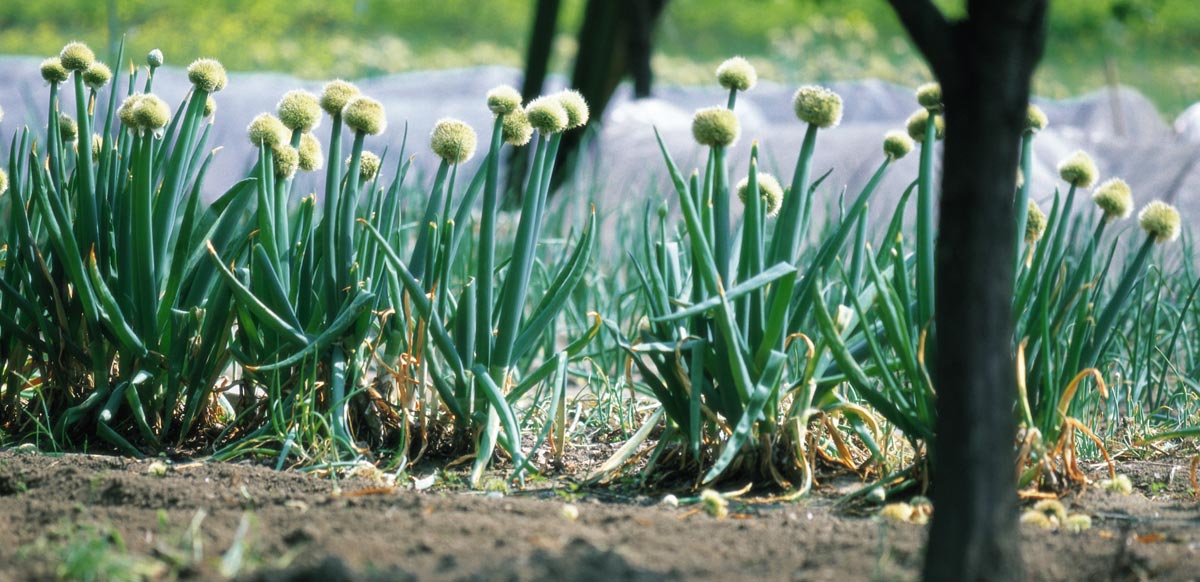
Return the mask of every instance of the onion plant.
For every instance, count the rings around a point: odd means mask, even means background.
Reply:
[[[226,84],[224,69],[215,61],[201,59],[188,68],[193,88],[175,114],[152,90],[152,78],[136,93],[137,70],[128,77],[127,95],[117,109],[118,93],[108,82],[112,75],[84,44],[72,43],[42,65],[43,76],[50,83],[47,134],[41,148],[27,129],[14,136],[8,162],[12,180],[8,235],[11,252],[4,263],[0,297],[7,315],[2,320],[8,361],[4,400],[4,422],[20,426],[22,404],[35,423],[50,428],[56,443],[66,446],[85,435],[95,435],[128,452],[168,449],[193,436],[228,357],[223,345],[228,333],[229,296],[214,289],[215,274],[198,260],[204,239],[228,243],[249,191],[247,183],[237,184],[213,206],[201,207],[201,190],[212,155],[206,148],[210,123],[205,121],[205,102]],[[65,108],[60,89],[73,85],[74,122],[57,112]],[[97,96],[108,94],[108,109],[97,109]]]
[[[475,133],[461,121],[443,120],[434,127],[430,146],[442,160],[420,225],[422,229],[409,258],[404,259],[396,249],[395,241],[367,222],[364,226],[380,247],[392,287],[393,309],[402,326],[397,331],[406,356],[401,362],[416,363],[401,377],[411,381],[426,373],[457,426],[476,433],[472,483],[478,483],[499,444],[512,459],[517,476],[528,467],[515,404],[539,383],[553,379],[551,411],[534,446],[541,445],[555,421],[562,422],[568,359],[578,354],[596,333],[598,327],[544,356],[541,365],[530,369],[530,359],[587,270],[594,244],[595,220],[592,212],[573,250],[562,257],[540,300],[531,304],[530,291],[555,160],[563,131],[583,126],[589,118],[585,102],[574,91],[540,97],[521,107],[521,96],[512,88],[500,87],[488,94],[488,107],[496,115],[486,161],[455,213],[451,214],[457,169],[475,150]],[[503,145],[523,146],[533,139],[534,162],[527,178],[507,269],[497,263],[496,228],[500,200],[499,161]],[[483,207],[475,256],[457,257],[469,210],[479,190],[482,185]],[[473,266],[474,280],[464,283],[449,277],[450,266],[459,259]]]
[[[788,190],[758,168],[757,144],[750,147],[750,175],[735,188],[744,207],[739,236],[734,236],[728,209],[734,192],[726,177],[726,155],[739,133],[733,108],[738,92],[751,86],[748,64],[734,60],[718,69],[718,80],[731,92],[728,106],[697,111],[692,131],[698,142],[710,149],[707,168],[685,180],[660,139],[660,145],[681,206],[687,240],[672,238],[664,213],[645,222],[643,247],[633,260],[642,283],[648,318],[635,339],[621,341],[653,394],[661,401],[669,425],[655,458],[678,436],[686,444],[684,458],[706,467],[702,481],[709,482],[727,474],[746,471],[805,488],[812,482],[807,429],[810,419],[841,413],[867,432],[874,427],[873,415],[835,391],[836,382],[818,386],[817,376],[827,345],[813,329],[802,330],[797,322],[808,323],[819,297],[831,292],[821,282],[821,273],[836,266],[847,241],[855,231],[864,236],[868,201],[892,162],[911,150],[911,141],[903,135],[889,135],[879,169],[843,216],[838,218],[815,249],[804,248],[814,194],[823,177],[812,184],[811,169],[818,131],[836,126],[841,116],[841,98],[823,87],[803,86],[794,97],[795,114],[809,126]],[[854,268],[862,268],[863,254],[855,253]]]
[[[318,217],[309,197],[294,215],[288,215],[292,147],[302,147],[312,123],[288,122],[290,112],[301,107],[317,118],[316,99],[291,92],[280,104],[279,119],[261,115],[249,128],[250,139],[262,148],[258,167],[257,231],[242,253],[248,266],[235,271],[228,256],[215,261],[237,300],[240,326],[235,345],[254,383],[268,388],[268,421],[239,443],[243,451],[256,449],[263,438],[291,445],[321,434],[322,423],[297,430],[312,411],[328,410],[328,435],[351,452],[366,427],[352,427],[346,409],[354,394],[365,391],[377,413],[392,420],[406,448],[410,423],[427,430],[445,415],[461,435],[477,434],[474,482],[478,482],[499,443],[514,461],[518,475],[526,467],[515,403],[531,388],[554,374],[556,402],[564,397],[567,358],[583,345],[545,356],[545,365],[522,378],[515,365],[528,359],[582,277],[591,256],[594,224],[586,225],[574,251],[564,258],[541,300],[525,317],[552,165],[562,131],[587,123],[587,107],[574,92],[541,98],[522,108],[517,92],[504,87],[489,94],[489,105],[496,116],[488,159],[455,205],[459,168],[475,154],[475,130],[459,120],[438,121],[430,137],[430,149],[442,160],[418,220],[415,241],[400,233],[400,193],[410,162],[401,163],[389,185],[379,186],[381,159],[363,149],[365,136],[384,130],[383,108],[342,80],[328,84],[320,101],[334,122],[326,172],[325,213]],[[498,216],[498,153],[506,142],[521,147],[538,131],[535,160],[502,289],[496,294],[496,223]],[[475,256],[459,256],[474,204],[481,191],[484,205]],[[345,175],[341,173],[342,126],[354,132]],[[475,282],[452,278],[452,267],[462,260],[473,266]],[[366,386],[369,375],[396,380]],[[436,400],[424,398],[425,386],[432,385]],[[402,258],[401,249],[411,243],[411,251]]]

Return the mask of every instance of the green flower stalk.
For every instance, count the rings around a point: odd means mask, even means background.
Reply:
[[[353,84],[339,79],[331,81],[324,86],[320,99],[320,106],[325,112],[331,116],[341,116],[343,108],[353,99],[360,95],[360,90]]]
[[[1097,167],[1091,157],[1081,150],[1077,150],[1058,164],[1058,171],[1061,178],[1073,187],[1086,189],[1091,188],[1097,179],[1098,173]]]
[[[1105,221],[1110,222],[1128,217],[1131,213],[1133,205],[1132,192],[1128,184],[1120,178],[1113,178],[1104,182],[1097,187],[1092,196],[1093,201],[1103,212]]]
[[[736,142],[740,134],[740,128],[736,114],[730,109],[723,107],[711,107],[696,111],[693,118],[692,133],[698,143],[711,148],[709,162],[712,169],[711,196],[707,203],[711,209],[712,241],[718,276],[726,286],[731,284],[730,269],[732,258],[730,224],[730,196],[725,157],[727,148]]]
[[[325,192],[323,207],[323,237],[322,244],[324,252],[326,303],[332,305],[340,303],[338,290],[345,288],[341,285],[345,275],[341,271],[342,252],[338,249],[340,241],[338,230],[346,221],[337,219],[340,206],[342,177],[342,133],[343,127],[342,112],[346,105],[360,94],[359,88],[345,80],[335,79],[324,86],[320,98],[320,106],[331,118],[332,124],[327,157]]]
[[[297,169],[299,162],[299,155],[298,150],[286,143],[281,143],[271,146],[274,174],[277,179],[285,180],[293,177]]]
[[[793,96],[792,109],[799,120],[808,124],[789,188],[790,195],[785,198],[776,225],[776,231],[772,239],[767,264],[784,262],[795,265],[800,255],[800,245],[805,236],[808,226],[808,217],[811,210],[809,185],[818,130],[835,128],[840,122],[843,112],[843,102],[838,94],[827,88],[814,85],[806,85],[797,89]],[[789,307],[786,320],[791,321],[792,317],[805,309],[793,310]],[[777,347],[782,349],[782,339]],[[773,296],[768,302],[775,301]]]
[[[443,160],[450,165],[464,163],[473,157],[477,144],[477,137],[475,131],[466,123],[456,119],[447,119],[438,120],[431,133],[430,142],[430,149]]]
[[[333,126],[330,145],[330,166],[327,170],[325,227],[328,262],[333,286],[328,288],[327,303],[335,306],[351,298],[361,296],[358,279],[363,273],[354,267],[356,250],[354,243],[355,224],[364,166],[370,171],[370,159],[364,164],[364,143],[367,136],[382,133],[387,127],[386,111],[379,101],[360,95],[354,96],[358,89],[345,82],[335,81],[327,84],[322,96],[322,107],[327,110],[345,99],[339,114],[332,114]],[[334,374],[328,391],[333,405],[332,417],[333,433],[336,440],[343,445],[350,444],[349,427],[347,423],[345,403],[347,385],[352,385],[357,373],[352,369],[348,372],[346,363],[354,360],[353,345],[334,346],[327,364]],[[338,158],[331,157],[340,154],[340,127],[343,122],[354,134],[344,190],[339,192],[340,182]],[[379,164],[373,164],[377,173]],[[330,318],[337,316],[331,312]]]
[[[711,107],[696,111],[693,118],[692,129],[693,136],[698,143],[705,146],[717,148],[729,147],[735,143],[740,134],[740,127],[737,116],[729,109],[722,107]]]
[[[163,53],[157,48],[148,52],[146,56],[146,62],[149,68],[144,91],[148,93],[152,90],[153,82],[157,68],[161,67],[164,61]]]
[[[65,114],[59,114],[59,132],[63,143],[72,143],[76,141],[78,134],[78,126],[74,119]]]
[[[1094,366],[1104,351],[1111,338],[1116,319],[1129,299],[1135,283],[1143,275],[1145,265],[1154,246],[1173,241],[1179,237],[1181,229],[1181,220],[1178,209],[1158,199],[1147,204],[1138,214],[1139,225],[1147,236],[1134,258],[1129,263],[1109,302],[1097,319],[1093,337],[1089,347],[1089,352],[1084,362],[1088,368]]]
[[[1139,213],[1138,217],[1139,225],[1155,243],[1160,244],[1176,240],[1179,236],[1181,231],[1181,220],[1180,215],[1176,208],[1158,199],[1147,204]]]
[[[567,114],[567,120],[566,129],[574,129],[584,126],[588,122],[590,114],[586,101],[578,91],[574,90],[564,90],[555,95]]]
[[[487,106],[492,113],[498,115],[507,115],[521,109],[522,97],[518,90],[510,86],[505,85],[501,85],[489,91],[486,96]]]
[[[534,129],[523,109],[518,108],[504,115],[502,121],[502,140],[507,143],[515,147],[519,147],[528,144],[532,137]]]
[[[906,130],[908,134],[916,143],[924,145],[926,133],[926,126],[929,124],[930,114],[929,110],[921,109],[913,113],[906,121]],[[944,118],[938,114],[934,116],[935,135],[937,140],[943,139],[945,134]]]
[[[75,193],[79,220],[84,224],[79,228],[80,249],[92,249],[100,241],[99,208],[96,189],[96,179],[90,140],[84,140],[78,145],[77,166],[75,174],[78,178]],[[90,106],[91,102],[85,89],[85,81],[86,73],[95,62],[95,55],[87,45],[79,42],[72,42],[64,46],[59,55],[60,65],[67,71],[73,73],[75,96],[75,118],[77,122],[76,134],[90,136],[93,132]],[[52,84],[51,97],[53,106],[57,105],[56,84]],[[55,148],[61,147],[62,142],[49,144]],[[61,159],[51,163],[62,164]],[[56,170],[61,171],[61,166],[57,166]]]
[[[1047,127],[1049,123],[1046,115],[1037,105],[1031,104],[1028,106],[1025,132],[1035,133],[1039,132]]]
[[[525,111],[521,106],[522,96],[517,90],[509,86],[501,85],[490,90],[486,96],[487,107],[495,116],[490,145],[485,162],[482,210],[479,226],[479,245],[476,265],[475,302],[476,307],[474,356],[481,363],[490,364],[493,350],[494,295],[496,224],[499,200],[499,155],[504,142],[516,147],[526,146],[532,138],[534,130]]]
[[[531,126],[545,137],[566,130],[570,121],[569,115],[561,100],[551,96],[545,96],[534,99],[526,106],[525,111],[528,120]]]
[[[719,84],[730,92],[727,101],[727,108],[731,110],[735,107],[737,94],[751,89],[757,84],[757,73],[752,64],[742,57],[736,56],[725,61],[716,69],[716,77]]]
[[[51,170],[50,174],[52,182],[56,188],[61,188],[61,183],[64,173],[60,156],[61,145],[58,141],[57,131],[52,126],[58,122],[55,113],[59,111],[59,100],[58,96],[59,86],[69,79],[69,73],[63,66],[59,57],[51,57],[43,61],[40,66],[41,76],[50,86],[48,111],[51,126],[48,130],[48,137],[47,160]],[[82,82],[80,86],[82,91]]]
[[[310,133],[304,133],[301,137],[298,149],[298,166],[301,171],[310,172],[320,170],[323,166],[322,150],[321,145],[318,139]]]
[[[311,93],[301,90],[294,90],[285,93],[277,105],[278,116],[284,126],[293,131],[310,132],[320,124],[322,110],[319,98]]]
[[[1047,224],[1047,217],[1034,201],[1030,201],[1027,208],[1027,217],[1024,236],[1024,239],[1027,244],[1032,245],[1041,239],[1045,231]]]
[[[371,135],[377,135],[385,131],[387,124],[386,116],[382,105],[379,101],[363,96],[358,96],[348,101],[342,111],[342,119],[348,127],[358,134]]]
[[[64,46],[60,53],[59,58],[63,67],[68,71],[75,72],[81,72],[85,71],[92,65],[95,60],[95,56],[93,52],[86,44],[79,42],[72,42]]]
[[[189,80],[197,89],[209,94],[215,93],[224,89],[227,84],[227,75],[225,69],[221,63],[215,59],[203,58],[195,61],[186,69]]]
[[[770,217],[776,217],[783,202],[784,195],[783,188],[775,177],[766,173],[758,172],[757,177],[759,196],[762,202],[765,216]],[[745,205],[749,191],[749,176],[738,182],[736,189],[740,200]]]
[[[843,105],[841,97],[836,93],[824,87],[813,85],[807,85],[799,88],[793,96],[793,106],[795,114],[800,120],[822,129],[829,129],[835,127],[840,123],[843,111]]]
[[[1021,235],[1026,229],[1027,213],[1020,213],[1019,209],[1027,206],[1030,201],[1030,185],[1025,182],[1026,174],[1032,172],[1032,143],[1035,135],[1048,126],[1048,120],[1044,112],[1038,107],[1032,103],[1027,106],[1026,122],[1021,141],[1021,148],[1017,175],[1015,204],[1014,208],[1018,210],[1016,216],[1016,232],[1018,236],[1014,237],[1015,259],[1014,271],[1019,269],[1021,253]]]
[[[247,137],[254,146],[259,147],[273,148],[289,141],[289,131],[280,119],[269,113],[261,113],[254,118],[247,127]]]
[[[366,136],[382,133],[386,129],[387,123],[385,109],[379,101],[360,95],[350,99],[341,110],[341,119],[354,133],[354,139],[350,156],[348,175],[361,178],[347,180],[344,196],[338,203],[336,215],[340,221],[336,226],[337,242],[337,288],[350,293],[356,285],[353,280],[354,250],[353,239],[355,214],[354,210],[357,206],[365,157],[368,168],[372,163],[369,156],[365,156],[363,148]],[[339,85],[334,90],[346,88]],[[341,95],[347,95],[348,91],[342,91]],[[326,93],[330,93],[328,84]],[[379,164],[375,164],[376,172]],[[340,400],[340,394],[335,400]],[[331,146],[331,153],[335,150]]]
[[[941,84],[935,83],[927,83],[920,86],[916,89],[915,93],[918,103],[927,110],[940,113],[943,109]]]
[[[92,63],[83,73],[84,84],[93,91],[97,91],[105,86],[112,79],[112,73],[108,66],[97,61]]]
[[[911,152],[914,147],[914,141],[904,132],[894,130],[888,132],[885,136],[883,143],[883,150],[885,155],[889,160],[894,161],[901,159]]]
[[[917,321],[920,328],[932,323],[935,308],[934,237],[934,144],[945,136],[944,117],[937,110],[923,107],[911,114],[906,123],[906,129],[909,136],[922,146],[919,163],[917,199],[917,220],[916,279]],[[924,103],[932,103],[933,90],[928,89],[923,93]],[[940,102],[940,87],[937,91]]]
[[[68,80],[69,73],[62,63],[59,57],[53,57],[43,60],[40,66],[41,75],[44,80],[53,85],[62,83]]]

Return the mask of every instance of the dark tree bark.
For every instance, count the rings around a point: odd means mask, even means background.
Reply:
[[[523,96],[530,98],[541,93],[548,72],[548,68],[558,16],[560,10],[561,0],[537,0],[534,15],[521,90]]]
[[[936,261],[937,439],[933,461],[935,513],[926,554],[924,575],[926,581],[1013,581],[1025,579],[1020,557],[1014,470],[1015,421],[1013,411],[1016,382],[1012,346],[1012,300],[1015,221],[1014,193],[1020,138],[1025,124],[1031,77],[1044,48],[1046,0],[967,0],[967,18],[950,23],[929,0],[889,0],[941,84],[946,114],[946,135]]]
[[[578,35],[578,50],[573,69],[571,86],[582,94],[589,105],[593,122],[599,121],[622,80],[627,76],[633,77],[635,98],[650,96],[652,81],[651,59],[653,34],[668,0],[588,0]],[[522,92],[527,100],[542,93],[560,0],[538,0]],[[552,184],[555,189],[570,177],[585,131],[574,130],[563,136]],[[519,203],[520,188],[514,187],[526,173],[528,158],[517,151],[510,160],[508,206]]]
[[[634,77],[635,97],[649,97],[652,78],[650,63],[652,32],[667,0],[589,0],[578,37],[579,45],[572,76],[572,86],[581,93],[590,106],[593,122],[599,122],[621,81],[627,76]],[[577,130],[566,133],[563,137],[552,181],[554,189],[570,179],[587,132]]]

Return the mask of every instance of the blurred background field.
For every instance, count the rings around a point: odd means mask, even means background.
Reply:
[[[435,3],[413,0],[258,0],[251,2],[236,0],[53,0],[41,2],[7,2],[0,4],[0,55],[55,55],[66,37],[110,47],[125,33],[134,56],[153,48],[161,48],[172,63],[184,63],[201,56],[219,57],[232,71],[273,70],[312,79],[357,78],[407,71],[491,65],[522,66],[534,9],[532,0],[444,0]],[[658,82],[690,84],[711,82],[713,66],[735,52],[751,58],[763,78],[788,84],[874,78],[912,85],[928,79],[928,72],[908,43],[885,0],[671,0],[656,35],[654,73]],[[1200,4],[1192,0],[1052,0],[1050,41],[1035,90],[1040,96],[1058,98],[1082,94],[1115,82],[1135,88],[1149,97],[1164,115],[1172,118],[1200,97]],[[563,0],[550,71],[569,72],[585,1]],[[951,13],[964,2],[940,1]]]

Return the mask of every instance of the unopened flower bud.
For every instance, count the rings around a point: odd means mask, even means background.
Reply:
[[[79,42],[72,42],[64,46],[60,53],[59,57],[62,65],[67,71],[82,72],[89,68],[95,60],[95,56],[93,52],[86,44]]]
[[[507,143],[516,147],[524,146],[530,141],[534,130],[528,119],[523,109],[518,108],[504,115],[502,126],[502,139]]]
[[[59,132],[63,143],[70,143],[76,141],[78,134],[78,127],[76,121],[66,114],[59,113]]]
[[[296,149],[289,144],[285,143],[281,143],[271,147],[275,176],[281,179],[287,179],[293,177],[297,169],[299,161],[299,155]]]
[[[329,82],[324,87],[320,99],[320,105],[330,116],[339,116],[346,105],[351,100],[360,94],[359,89],[354,84],[338,79]]]
[[[589,119],[589,109],[585,99],[578,91],[572,90],[564,90],[556,95],[567,114],[568,120],[566,126],[567,130],[585,126]]]
[[[923,144],[925,137],[927,127],[931,114],[928,110],[922,108],[913,113],[906,122],[906,129],[908,134],[916,143]],[[934,115],[935,133],[935,139],[939,140],[944,138],[945,130],[943,115]]]
[[[843,105],[840,95],[827,88],[814,85],[799,87],[793,98],[793,103],[795,114],[800,120],[820,128],[825,129],[836,127],[841,121]]]
[[[387,123],[384,107],[379,101],[365,96],[359,96],[350,100],[342,110],[342,118],[348,127],[356,132],[371,135],[378,135],[386,129]]]
[[[893,161],[901,159],[911,152],[914,147],[914,142],[906,133],[899,131],[889,131],[885,136],[883,144],[883,150],[888,159]]]
[[[60,57],[50,57],[41,62],[40,69],[41,74],[44,80],[52,84],[64,83],[68,78],[69,74],[62,64]]]
[[[1131,188],[1125,181],[1119,178],[1112,178],[1099,185],[1093,194],[1093,202],[1103,211],[1105,220],[1111,221],[1128,217],[1131,213],[1133,205]]]
[[[940,112],[943,109],[941,85],[935,82],[924,84],[918,87],[915,92],[918,103],[927,110],[936,111]]]
[[[96,61],[86,70],[82,73],[84,84],[93,90],[98,90],[105,86],[112,78],[112,73],[108,66],[100,62]]]
[[[692,131],[694,138],[699,144],[711,147],[726,147],[735,143],[740,134],[740,128],[737,116],[734,112],[724,107],[711,107],[696,111],[693,118]]]
[[[323,165],[322,149],[319,140],[310,133],[304,133],[301,137],[298,150],[299,159],[298,164],[300,170],[308,172],[320,170]]]
[[[1176,208],[1164,202],[1156,200],[1149,203],[1141,210],[1138,217],[1140,227],[1159,244],[1175,240],[1179,237],[1181,228],[1181,218]]]
[[[247,135],[250,141],[254,146],[272,148],[289,141],[290,132],[277,117],[269,113],[261,113],[252,119],[247,128]]]
[[[225,69],[221,63],[214,59],[203,58],[195,61],[187,68],[188,78],[196,88],[211,94],[223,90],[227,84],[227,75]]]
[[[723,88],[745,92],[753,88],[757,82],[757,74],[753,65],[743,57],[736,56],[723,62],[716,70],[716,75],[718,82]]]
[[[490,90],[487,94],[486,99],[489,110],[498,115],[506,115],[521,108],[522,97],[516,89],[507,85],[501,85]]]
[[[474,154],[476,148],[477,140],[475,131],[467,123],[454,119],[442,119],[436,123],[431,133],[430,146],[433,152],[449,164],[456,164],[468,161]]]
[[[1081,150],[1077,150],[1061,162],[1057,168],[1062,179],[1073,186],[1086,189],[1091,187],[1095,183],[1098,173],[1097,167],[1091,157]]]
[[[759,195],[764,205],[763,209],[766,216],[773,217],[777,215],[781,207],[784,194],[782,187],[776,178],[770,174],[759,172],[757,176]],[[736,186],[736,190],[740,200],[745,204],[750,191],[749,184],[749,176],[740,180]]]
[[[533,100],[526,106],[525,111],[529,122],[536,130],[545,135],[562,132],[567,126],[570,120],[569,116],[560,99],[549,96],[544,96]]]
[[[317,96],[302,90],[294,90],[285,93],[277,105],[278,115],[284,126],[292,130],[299,130],[303,132],[309,132],[319,125],[321,114],[321,107]]]

